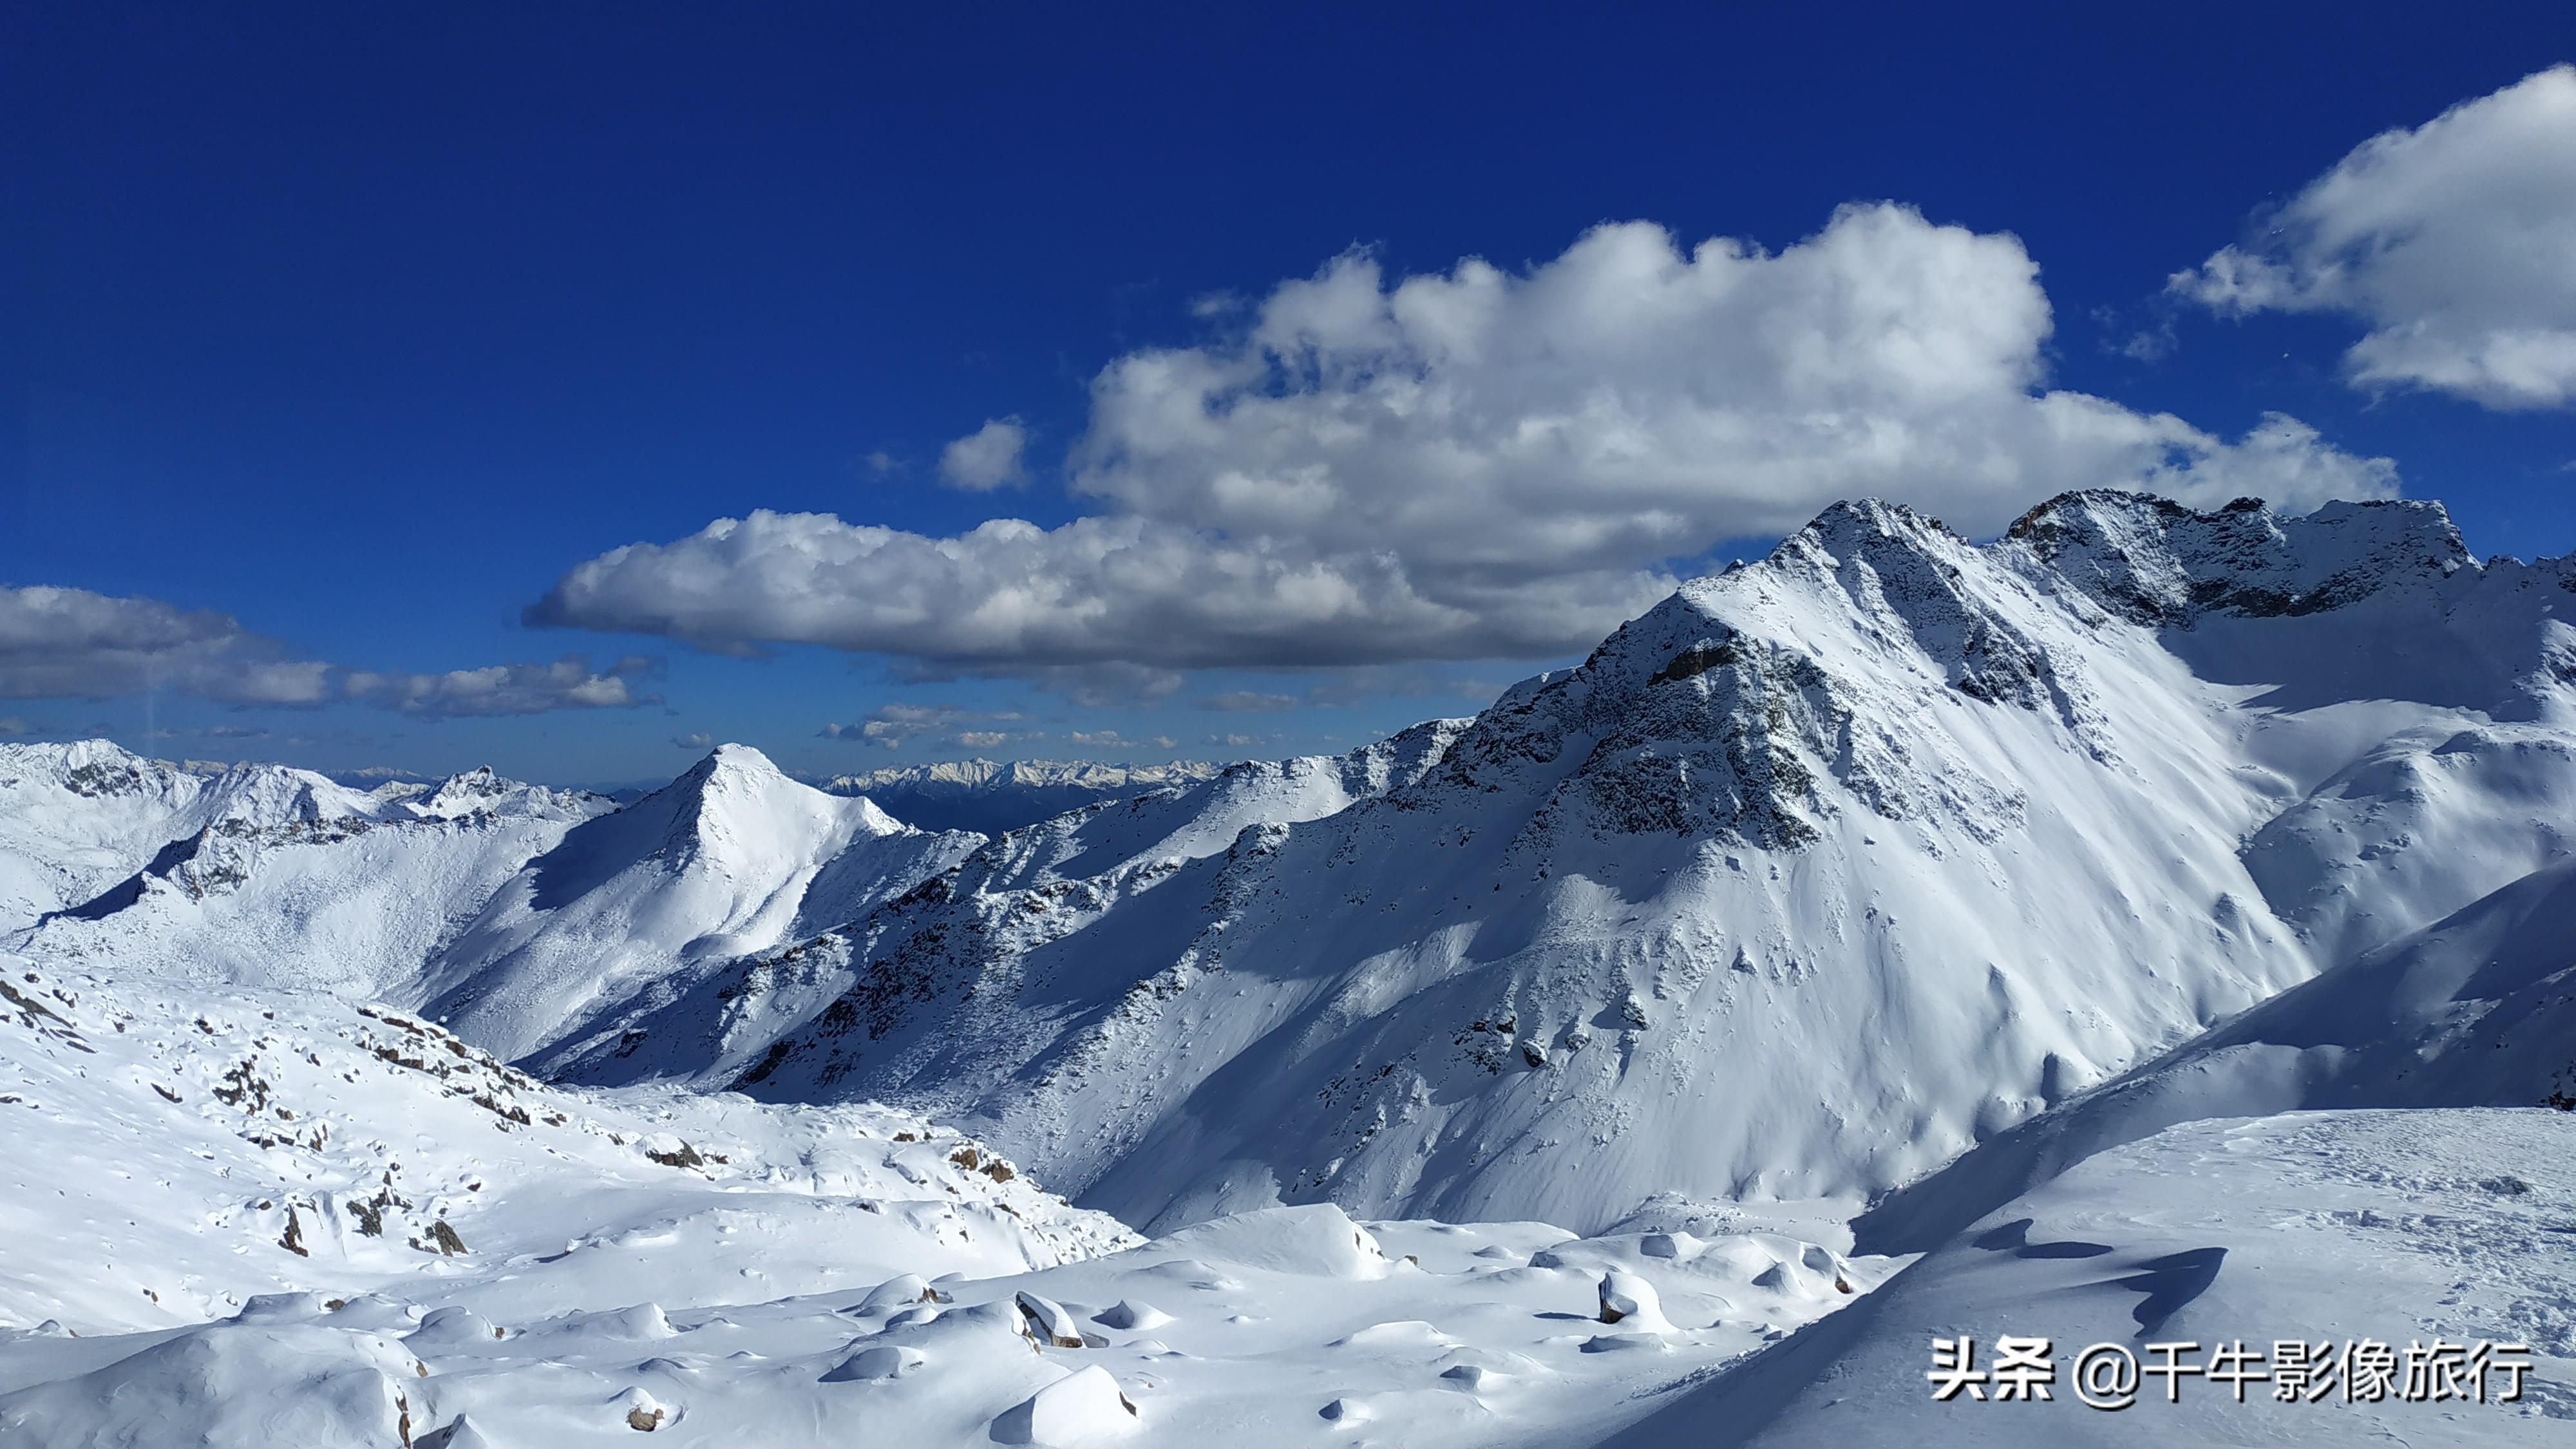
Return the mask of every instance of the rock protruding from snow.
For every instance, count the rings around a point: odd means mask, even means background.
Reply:
[[[616,1397],[611,1406],[612,1412],[622,1419],[627,1428],[642,1432],[655,1432],[674,1418],[672,1409],[640,1386],[627,1390]]]
[[[1659,1296],[1652,1284],[1639,1274],[1613,1269],[1603,1275],[1598,1286],[1598,1320],[1605,1324],[1623,1325],[1630,1332],[1669,1332],[1673,1325],[1664,1317]]]
[[[1078,1349],[1085,1347],[1085,1340],[1077,1319],[1061,1305],[1023,1289],[1014,1299],[1023,1319],[1022,1332],[1041,1347]]]
[[[917,1305],[937,1301],[935,1292],[925,1278],[915,1274],[903,1274],[887,1280],[873,1289],[853,1311],[862,1316],[889,1314]]]

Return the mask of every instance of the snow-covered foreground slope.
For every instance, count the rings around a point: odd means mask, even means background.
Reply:
[[[1144,766],[1123,766],[1081,762],[1018,761],[1009,763],[979,760],[886,768],[831,777],[822,787],[835,794],[865,796],[901,820],[924,829],[969,831],[996,836],[1069,812],[1154,791],[1187,787],[1220,774],[1218,766],[1189,762]]]
[[[2193,1123],[2097,1156],[1985,1218],[1848,1311],[1815,1325],[1685,1396],[1611,1442],[1625,1449],[1713,1446],[2125,1446],[2566,1445],[2576,1434],[2576,1115],[2547,1109],[2317,1112]],[[1991,1370],[2002,1334],[2049,1339],[2057,1377],[2049,1400],[1933,1399],[1933,1339],[1975,1338],[1974,1370]],[[2175,1360],[2205,1371],[2218,1345],[2241,1343],[2261,1358],[2222,1367],[2272,1376],[2242,1385],[2185,1377],[2133,1376],[2138,1401],[2123,1410],[2090,1408],[2077,1391],[2075,1359],[2093,1343],[2112,1343],[2155,1365],[2149,1343],[2191,1343]],[[2404,1399],[2406,1354],[2439,1343],[2520,1345],[2531,1368],[2514,1403],[2504,1373],[2486,1375],[2487,1402]],[[2337,1364],[2356,1340],[2390,1347],[2399,1379],[2379,1400],[2347,1400],[2340,1376],[2281,1402],[2275,1342],[2325,1344]],[[2447,1381],[2434,1372],[2427,1389],[2471,1388],[2474,1374]]]
[[[1247,1445],[1381,1440],[1423,1445],[1578,1444],[1640,1416],[1671,1386],[1855,1300],[1895,1268],[1778,1234],[1650,1224],[1588,1242],[1543,1224],[1355,1223],[1331,1206],[1284,1209],[1203,1225],[1151,1243],[1049,1196],[981,1144],[882,1107],[767,1107],[736,1097],[549,1089],[425,1022],[314,996],[67,978],[15,959],[0,1010],[0,1113],[14,1150],[0,1163],[0,1442],[31,1446],[625,1444],[640,1427],[702,1444],[1204,1442],[1214,1433]]]
[[[1519,685],[1464,730],[1422,775],[1318,820],[1257,824],[1209,855],[1048,860],[1041,879],[998,868],[942,877],[825,937],[742,967],[724,989],[639,1028],[665,1042],[652,1067],[785,1100],[882,1095],[954,1117],[1130,1222],[1170,1224],[1272,1202],[1334,1201],[1361,1213],[1611,1223],[1648,1196],[1864,1200],[2294,984],[2566,857],[2576,806],[2576,597],[2566,563],[2476,562],[2434,504],[2341,505],[2287,519],[2250,504],[2204,515],[2135,494],[2061,497],[1983,548],[1899,507],[1838,506],[1759,563],[1687,585],[1570,670]]]
[[[0,1322],[25,1327],[52,1317],[83,1333],[158,1328],[228,1315],[251,1294],[295,1290],[430,1296],[471,1291],[477,1303],[515,1313],[559,1311],[597,1293],[625,1294],[638,1273],[674,1297],[811,1291],[879,1278],[903,1265],[988,1274],[1041,1266],[1133,1240],[1113,1220],[1064,1208],[1019,1173],[971,1170],[951,1159],[967,1144],[908,1115],[867,1107],[775,1110],[742,1099],[657,1091],[579,1095],[544,1086],[433,1026],[400,1013],[307,995],[88,978],[14,959],[0,983],[0,1112],[11,1148],[0,1164]],[[441,1252],[443,1223],[462,1252]]]

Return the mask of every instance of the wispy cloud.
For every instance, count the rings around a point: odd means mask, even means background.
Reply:
[[[1070,737],[1075,744],[1091,748],[1115,750],[1131,750],[1141,748],[1168,750],[1175,747],[1176,741],[1172,737],[1158,735],[1140,739],[1129,739],[1117,730],[1088,731],[1074,731]]]
[[[282,641],[250,631],[229,613],[187,609],[141,596],[109,596],[71,587],[0,588],[0,697],[108,699],[162,690],[230,705],[309,708],[350,700],[425,718],[630,706],[660,699],[635,692],[630,681],[651,671],[652,661],[636,655],[597,673],[577,654],[548,664],[513,664],[429,674],[361,670],[303,656]]]
[[[819,733],[825,738],[853,741],[894,750],[918,741],[975,749],[993,748],[1012,741],[1037,737],[1034,733],[1016,727],[1027,723],[1027,717],[1017,712],[973,712],[951,704],[927,705],[892,701],[853,724],[827,723]]]
[[[1293,695],[1244,691],[1234,691],[1209,696],[1199,701],[1201,708],[1219,712],[1282,712],[1296,709],[1299,700]]]

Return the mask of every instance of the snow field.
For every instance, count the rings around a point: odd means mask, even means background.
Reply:
[[[525,1444],[627,1443],[642,1428],[708,1444],[1186,1441],[1311,1442],[1318,1433],[1430,1444],[1566,1443],[1644,1413],[1660,1390],[1853,1300],[1895,1268],[1775,1234],[1628,1233],[1586,1242],[1545,1224],[1357,1224],[1329,1204],[1217,1219],[1146,1244],[1111,1220],[1062,1205],[980,1144],[881,1107],[771,1108],[737,1097],[554,1090],[403,1013],[286,994],[62,977],[13,959],[0,1044],[13,1153],[0,1161],[0,1235],[49,1249],[8,1254],[0,1278],[0,1438],[14,1444],[384,1445]],[[1630,1307],[1604,1323],[1604,1292]]]

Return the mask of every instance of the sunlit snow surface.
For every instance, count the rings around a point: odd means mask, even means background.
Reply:
[[[770,1108],[734,1096],[551,1090],[403,1014],[276,994],[158,984],[139,992],[10,960],[0,1025],[0,1124],[0,1443],[38,1445],[374,1445],[429,1444],[630,1443],[639,1418],[686,1444],[983,1444],[1027,1429],[1066,1444],[1133,1432],[1152,1442],[1574,1443],[1644,1415],[1670,1384],[1742,1356],[1876,1286],[1896,1263],[1849,1259],[1784,1234],[1633,1231],[1585,1241],[1543,1224],[1357,1224],[1327,1204],[1207,1222],[1148,1244],[1104,1216],[1067,1207],[969,1140],[884,1108]],[[1601,1281],[1612,1269],[1646,1279],[1660,1303],[1617,1324],[1601,1322]],[[1034,1345],[1021,1295],[1067,1314],[1084,1346]],[[1109,1375],[1108,1418],[1082,1386],[1050,1387],[1087,1368]]]

